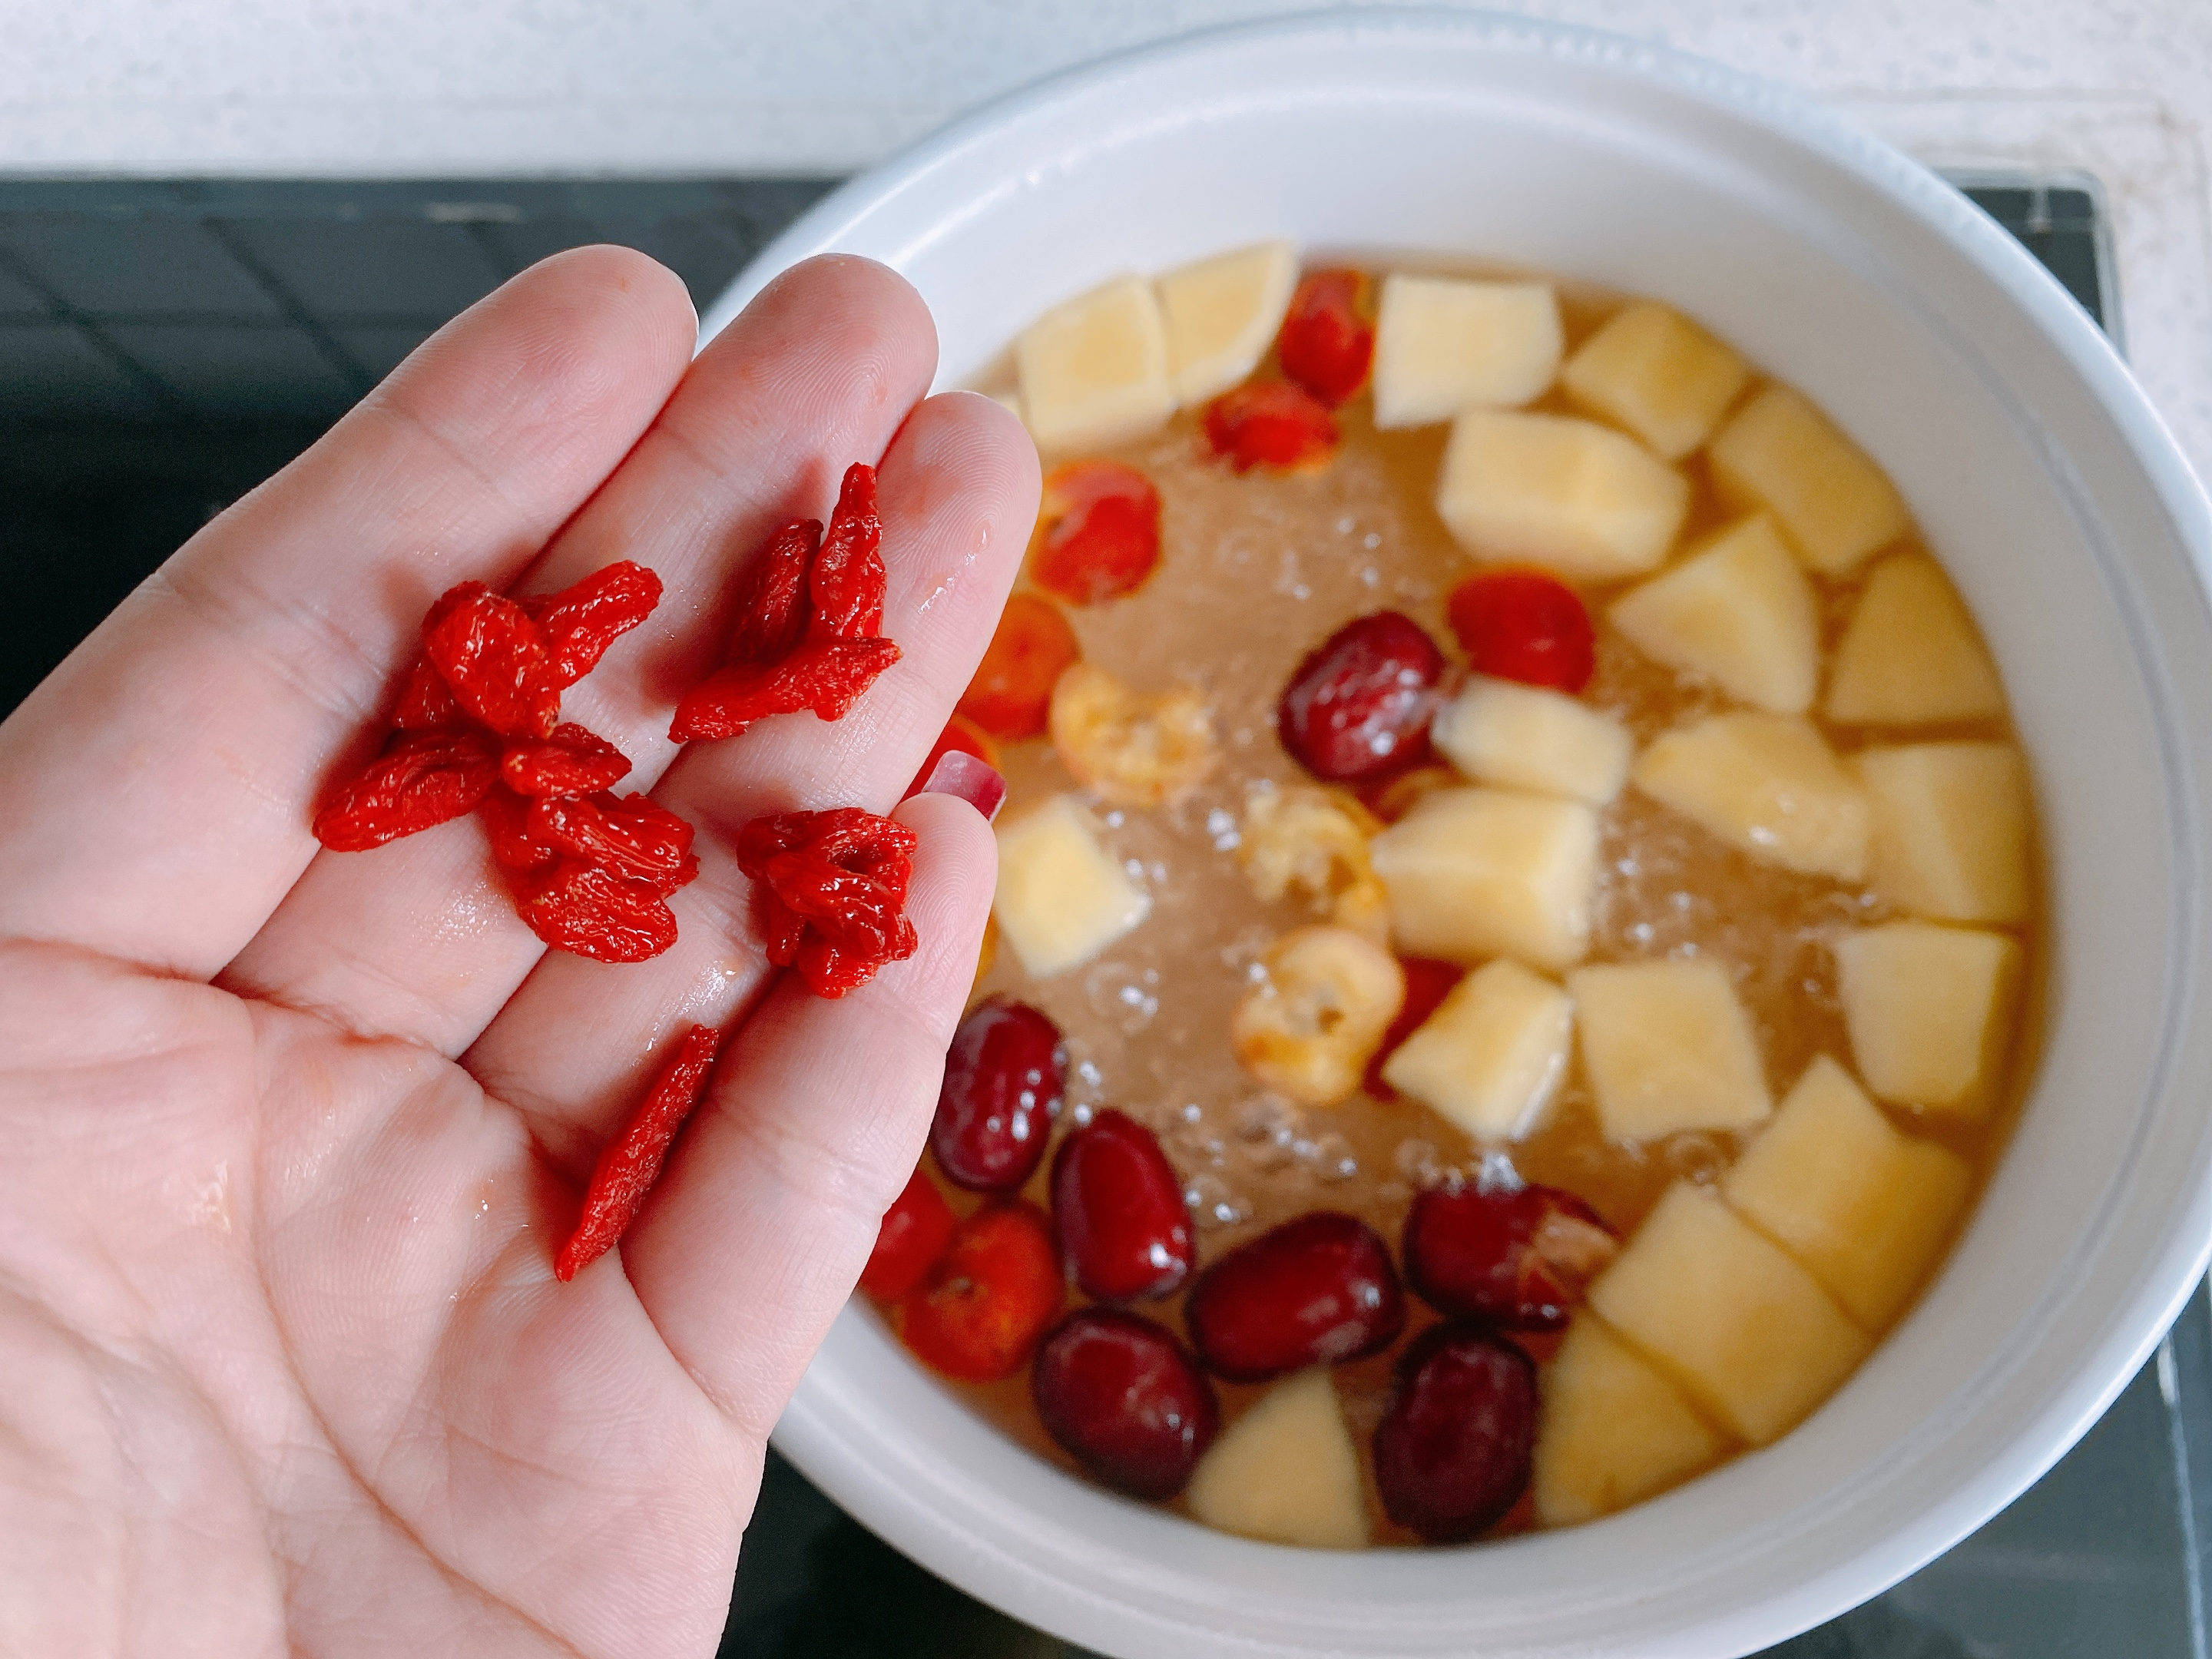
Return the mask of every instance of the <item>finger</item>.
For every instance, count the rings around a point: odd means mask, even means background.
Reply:
[[[996,865],[989,829],[970,806],[947,797],[922,796],[897,813],[921,837],[909,908],[921,943],[919,952],[843,999],[823,1001],[785,979],[743,1029],[646,1212],[621,1248],[622,1267],[675,1356],[725,1411],[765,1435],[855,1281],[888,1206],[915,1169],[941,1082],[944,1054],[969,991]]]
[[[934,334],[925,307],[902,278],[870,261],[832,257],[787,271],[703,352],[651,430],[521,586],[526,592],[555,589],[619,557],[653,568],[665,589],[655,614],[563,697],[562,714],[614,743],[634,763],[622,791],[650,789],[675,751],[665,735],[676,697],[711,669],[727,629],[726,601],[733,577],[774,527],[794,517],[823,514],[848,464],[879,456],[934,372]],[[543,955],[493,868],[482,829],[471,817],[363,854],[328,854],[316,862],[225,977],[232,988],[319,1011],[357,1031],[406,1037],[456,1054],[472,1042]]]
[[[767,721],[735,740],[693,745],[665,778],[655,797],[698,826],[701,876],[670,900],[680,922],[676,945],[646,964],[613,967],[550,953],[465,1061],[489,1090],[523,1111],[545,1153],[577,1173],[587,1171],[599,1144],[629,1110],[641,1084],[636,1056],[681,1023],[726,1024],[749,1006],[770,974],[756,934],[751,889],[729,851],[742,825],[765,811],[856,805],[884,811],[902,794],[975,670],[1023,554],[1037,503],[1036,453],[1017,422],[988,399],[962,392],[931,398],[917,410],[884,457],[880,475],[888,581],[885,625],[904,653],[845,719],[829,726],[805,714]]]
[[[444,328],[301,458],[211,523],[148,580],[0,727],[1,934],[65,941],[193,977],[212,975],[261,927],[314,854],[310,808],[335,757],[361,752],[432,598],[456,580],[509,581],[612,471],[684,373],[696,328],[682,283],[653,261],[624,249],[592,248],[558,256],[516,278]]]

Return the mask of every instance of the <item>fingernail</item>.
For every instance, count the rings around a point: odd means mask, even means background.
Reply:
[[[959,750],[948,750],[940,757],[919,793],[954,795],[969,803],[988,821],[994,819],[1008,791],[1004,777],[993,766],[975,757]]]

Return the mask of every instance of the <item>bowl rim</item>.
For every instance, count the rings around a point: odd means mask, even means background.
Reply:
[[[1559,58],[1654,84],[1807,151],[1904,210],[2005,293],[2081,382],[2146,478],[2191,567],[2200,605],[2212,570],[2212,509],[2184,455],[2106,337],[2033,256],[1954,189],[1916,162],[1790,89],[1686,54],[1588,27],[1475,12],[1406,7],[1357,8],[1303,14],[1199,30],[1083,63],[998,96],[838,187],[764,248],[703,315],[701,340],[711,337],[775,274],[800,258],[838,246],[870,216],[927,184],[931,175],[1037,111],[1188,58],[1240,45],[1358,36],[1447,37],[1456,46]],[[2200,1182],[2160,1245],[2140,1261],[2133,1296],[2106,1327],[2112,1337],[2083,1354],[2014,1437],[2036,1454],[1988,1465],[1907,1536],[1893,1540],[1875,1574],[1832,1572],[1798,1588],[1788,1626],[1732,1622],[1726,1640],[1774,1641],[1880,1591],[1957,1542],[2031,1485],[2099,1418],[2141,1365],[2203,1276],[2212,1253],[2212,1184]],[[1057,1629],[1073,1613],[994,1584],[988,1543],[921,1524],[842,1460],[803,1383],[775,1437],[779,1448],[851,1513],[931,1570]],[[2167,975],[2166,1060],[2173,1059],[2197,974],[2185,939],[2177,969]],[[2197,914],[2199,848],[2185,846],[2175,867],[2176,927]],[[2047,1325],[2053,1289],[2022,1327]],[[1096,1601],[1096,1594],[1066,1585],[1067,1601]],[[1077,1639],[1099,1641],[1097,1630],[1079,1629]],[[2170,720],[2170,699],[2155,714]]]

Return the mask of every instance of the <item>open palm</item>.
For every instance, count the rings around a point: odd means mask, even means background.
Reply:
[[[921,839],[910,902],[921,950],[843,1001],[816,1001],[765,966],[730,842],[761,811],[896,799],[982,651],[1036,509],[1035,455],[1004,410],[966,393],[927,398],[934,336],[919,299],[881,266],[832,258],[788,272],[699,358],[681,285],[641,255],[592,248],[531,270],[445,329],[302,459],[206,527],[0,726],[0,1651],[13,1654],[704,1655],[714,1645],[769,1430],[847,1292],[917,1154],[989,897],[992,838],[962,802],[921,796],[900,811]],[[544,592],[621,557],[655,569],[668,597],[563,703],[636,763],[630,779],[698,826],[702,877],[673,897],[682,933],[666,956],[633,967],[547,953],[512,912],[473,818],[362,854],[319,853],[307,828],[318,793],[373,743],[430,599],[459,580]],[[846,463],[879,458],[891,633],[906,657],[835,727],[798,715],[680,754],[664,736],[676,696],[714,665],[734,574],[776,523],[823,514]],[[738,1019],[708,1098],[624,1245],[563,1286],[551,1270],[593,1158],[684,1025]]]

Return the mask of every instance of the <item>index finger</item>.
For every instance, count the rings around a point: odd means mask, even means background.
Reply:
[[[305,454],[207,526],[127,599],[0,728],[0,935],[70,943],[169,972],[210,977],[254,934],[314,854],[310,805],[331,763],[380,712],[433,597],[465,578],[503,587],[594,491],[645,430],[685,371],[696,327],[682,283],[643,254],[602,246],[562,254],[521,275],[447,325]]]

